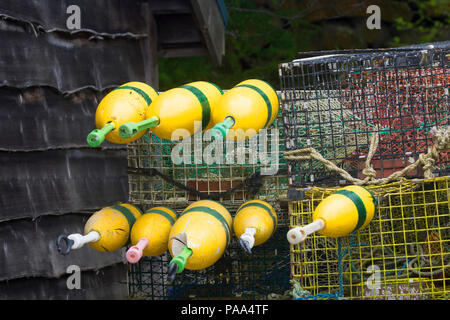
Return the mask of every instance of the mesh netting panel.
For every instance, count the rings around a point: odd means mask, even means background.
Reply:
[[[224,141],[222,146],[223,156],[218,155],[213,164],[207,164],[204,157],[212,149],[211,141],[207,141],[202,134],[192,136],[188,146],[159,138],[151,134],[147,134],[133,143],[128,144],[128,161],[129,167],[143,169],[156,169],[167,177],[176,181],[188,187],[210,195],[215,193],[227,191],[238,186],[247,179],[247,186],[238,189],[217,200],[226,206],[235,206],[256,198],[267,201],[277,201],[286,196],[287,184],[286,165],[282,155],[284,148],[284,134],[282,129],[281,116],[281,111],[280,116],[265,132],[261,132],[256,141],[247,139],[243,144],[235,142]],[[183,209],[192,202],[200,200],[199,196],[179,188],[169,181],[157,176],[152,177],[134,174],[129,174],[129,197],[131,202],[144,207],[163,205]],[[182,155],[188,154],[179,165],[173,162],[172,152]],[[254,175],[264,169],[269,170],[278,167],[276,174],[270,174]]]
[[[369,52],[338,54],[295,60],[289,63],[280,64],[279,68],[281,85],[281,104],[286,140],[286,150],[294,150],[313,147],[326,159],[331,161],[348,172],[354,177],[363,179],[362,173],[369,150],[371,136],[375,133],[379,135],[379,143],[371,164],[377,173],[377,178],[386,177],[413,162],[432,145],[432,137],[429,131],[433,128],[445,128],[450,125],[448,88],[449,84],[449,46],[424,50],[413,49],[405,50],[373,50]],[[337,185],[340,178],[315,161],[304,161],[300,162],[288,161],[289,183],[293,186],[303,187],[310,184],[331,186]],[[443,175],[449,172],[449,152],[442,154],[435,164],[435,173]],[[420,168],[409,172],[409,177],[424,177]]]
[[[287,209],[283,210],[278,209],[280,222],[277,229],[272,238],[262,245],[254,247],[251,255],[244,253],[235,236],[224,254],[213,266],[203,270],[195,271],[185,270],[177,276],[173,283],[167,282],[167,268],[171,259],[171,255],[167,252],[161,256],[149,258],[145,257],[136,265],[130,265],[128,276],[129,289],[131,298],[156,299],[235,299],[267,299],[270,293],[282,294],[291,287],[289,283],[290,277],[289,246],[285,235],[289,228]]]
[[[449,177],[417,181],[406,181],[379,187],[369,186],[370,190],[374,193],[378,200],[378,205],[372,222],[365,228],[346,237],[336,239],[314,234],[298,245],[291,246],[291,271],[294,279],[300,281],[302,288],[309,291],[312,296],[319,294],[332,295],[352,299],[442,299],[450,294],[450,206]],[[292,202],[289,204],[291,228],[305,225],[311,222],[313,211],[323,198],[332,193],[335,189],[310,188],[305,190],[305,200]]]

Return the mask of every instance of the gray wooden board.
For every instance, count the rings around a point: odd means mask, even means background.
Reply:
[[[80,148],[87,147],[86,137],[95,127],[95,112],[98,104],[109,91],[101,92],[88,89],[66,96],[60,94],[55,90],[48,87],[33,87],[25,89],[19,89],[3,87],[0,91],[0,150],[17,151],[25,151],[42,150],[56,148]],[[119,149],[126,149],[126,145],[113,144],[105,140],[100,147]]]
[[[28,219],[22,219],[0,224],[0,280],[13,279],[27,277],[42,277],[57,278],[66,274],[67,266],[76,265],[82,270],[96,270],[120,262],[124,262],[124,249],[112,252],[100,252],[95,250],[88,245],[76,250],[72,250],[68,255],[62,255],[58,253],[56,245],[57,237],[61,234],[83,233],[85,223],[91,214],[73,214],[59,216],[45,216],[34,220]]]
[[[120,263],[95,271],[85,271],[80,273],[80,289],[68,289],[67,282],[70,273],[57,279],[40,277],[24,279],[19,279],[0,282],[0,300],[73,300],[112,299],[116,300],[127,299],[128,293],[125,278],[127,267],[124,263]]]
[[[69,32],[77,31],[67,27],[67,21],[72,15],[74,11],[67,12],[67,8],[72,5],[77,5],[80,9],[80,30],[99,35],[104,35],[116,36],[125,34],[134,35],[139,35],[146,34],[146,28],[144,18],[142,17],[141,6],[143,1],[137,0],[132,1],[126,0],[57,0],[26,0],[26,7],[24,1],[10,0],[2,0],[0,3],[0,16],[16,19],[24,22],[33,24],[37,31],[41,29],[46,32],[54,30],[59,30]]]
[[[7,220],[53,214],[55,215],[98,207],[120,201],[126,201],[128,197],[127,159],[125,150],[71,149],[67,150],[54,150],[42,152],[0,152],[0,222]]]
[[[2,41],[2,48],[0,52],[0,86],[8,86],[22,88],[32,86],[48,86],[53,87],[64,93],[70,93],[85,88],[92,88],[101,91],[107,88],[116,86],[128,81],[146,81],[146,71],[143,67],[146,54],[144,43],[145,39],[138,40],[121,38],[95,41],[82,38],[74,38],[65,36],[58,33],[44,33],[37,36],[28,32],[21,26],[4,20],[0,20],[0,37]]]

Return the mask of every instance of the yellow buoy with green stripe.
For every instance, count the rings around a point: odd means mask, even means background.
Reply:
[[[182,272],[184,268],[191,270],[201,270],[209,267],[220,259],[230,242],[232,234],[232,217],[226,208],[219,203],[211,200],[201,200],[192,204],[185,209],[173,226],[169,236],[169,250],[173,258],[169,265],[169,277],[172,281],[176,274]]]
[[[211,128],[213,124],[211,117],[212,112],[218,103],[223,92],[217,85],[204,81],[196,81],[167,91],[162,93],[152,104],[146,115],[146,120],[139,123],[130,122],[121,126],[119,132],[122,137],[130,137],[143,130],[150,128],[152,132],[159,137],[168,140],[177,140],[181,137],[177,135],[176,129],[180,129],[185,132],[177,131],[183,135],[186,131],[189,136],[194,134],[197,130],[204,131]]]
[[[173,210],[166,207],[155,207],[148,210],[136,221],[131,230],[131,236],[130,236],[132,247],[127,251],[126,256],[128,262],[133,263],[137,263],[143,255],[148,257],[162,255],[168,248],[168,242],[170,230],[177,219],[179,215]]]
[[[240,83],[225,93],[220,100],[218,106],[214,110],[212,115],[213,121],[216,125],[212,129],[228,139],[243,140],[251,137],[257,134],[261,129],[266,128],[271,125],[277,116],[279,108],[278,96],[273,87],[264,81],[256,79],[250,79]]]
[[[87,243],[94,249],[101,252],[108,252],[117,250],[126,245],[129,240],[130,231],[135,222],[142,214],[139,208],[133,205],[126,203],[119,203],[121,204],[103,208],[92,215],[87,221],[84,228],[84,235],[78,234],[72,234],[68,236],[62,235],[58,237],[57,244],[58,251],[62,254],[68,254],[71,249],[78,249]],[[62,249],[61,244],[64,240],[66,244],[66,250]]]
[[[313,222],[303,227],[297,227],[290,230],[287,235],[288,241],[292,244],[296,244],[301,242],[310,234],[317,231],[322,235],[329,237],[341,237],[366,227],[374,217],[377,200],[370,191],[363,187],[353,185],[339,189],[321,201],[314,211],[313,216]]]
[[[239,207],[233,220],[233,229],[236,236],[239,240],[240,245],[246,252],[250,254],[253,247],[263,244],[272,236],[276,229],[278,220],[276,212],[270,204],[264,201],[258,200],[252,200],[243,204]]]
[[[88,144],[93,147],[99,146],[105,139],[113,143],[119,144],[123,144],[131,142],[141,137],[145,132],[145,130],[132,137],[124,138],[119,135],[119,127],[124,124],[130,122],[138,122],[146,119],[146,113],[152,103],[159,94],[150,86],[141,82],[128,82],[123,85],[118,87],[106,95],[100,102],[97,108],[95,116],[95,123],[97,128],[90,133],[87,138]]]

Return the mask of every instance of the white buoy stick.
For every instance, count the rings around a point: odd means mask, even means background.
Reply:
[[[245,240],[248,244],[249,249],[252,249],[254,245],[255,239],[254,237],[256,233],[256,228],[246,228],[244,232],[240,237],[244,242]]]
[[[323,219],[320,218],[303,227],[296,227],[290,230],[287,234],[287,238],[290,244],[297,244],[305,240],[307,236],[317,231],[321,230],[325,227],[325,223]]]
[[[87,243],[91,242],[95,242],[99,240],[100,239],[100,235],[99,233],[95,231],[91,231],[86,235],[76,234],[72,234],[67,237],[75,242],[74,243],[71,248],[74,249],[78,249],[82,247]]]

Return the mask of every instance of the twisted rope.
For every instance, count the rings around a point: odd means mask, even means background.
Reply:
[[[316,160],[321,162],[330,170],[335,171],[340,174],[343,178],[356,185],[364,185],[366,184],[381,185],[403,178],[406,174],[422,165],[424,172],[424,178],[434,178],[433,172],[436,161],[439,157],[440,153],[447,151],[450,147],[450,125],[446,128],[438,129],[434,127],[430,131],[433,141],[433,145],[428,148],[427,154],[421,153],[416,161],[401,170],[395,172],[385,178],[376,179],[376,172],[372,167],[371,162],[379,143],[379,137],[378,128],[371,138],[369,150],[367,158],[365,162],[365,167],[362,172],[366,177],[363,179],[354,178],[345,170],[339,167],[331,161],[326,159],[314,148],[306,148],[288,151],[284,152],[284,158],[289,161],[293,161]]]

